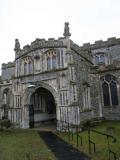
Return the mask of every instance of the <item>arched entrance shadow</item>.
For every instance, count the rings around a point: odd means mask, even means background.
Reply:
[[[28,124],[30,128],[37,126],[41,124],[43,124],[50,121],[54,121],[56,118],[57,99],[57,94],[55,90],[49,85],[42,82],[36,85],[28,87],[26,90],[25,99],[24,97],[25,105],[29,108],[27,109],[29,113],[28,112],[29,124]]]
[[[32,129],[32,127],[37,127],[42,124],[46,123],[50,123],[54,121],[55,121],[56,117],[56,106],[54,98],[51,92],[46,89],[42,87],[40,87],[35,90],[35,91],[32,95],[30,100],[29,113],[29,125]]]
[[[29,105],[29,126],[30,128],[34,128],[34,110],[33,105]]]

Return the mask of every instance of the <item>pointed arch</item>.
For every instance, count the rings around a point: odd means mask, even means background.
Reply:
[[[103,98],[104,106],[111,106],[118,105],[118,97],[117,84],[117,80],[115,76],[108,74],[106,75],[102,77],[101,76],[102,84]]]
[[[31,85],[29,85],[26,89],[24,93],[24,97],[23,95],[24,99],[24,105],[27,106],[30,104],[30,99],[32,95],[37,89],[41,87],[47,89],[50,93],[51,91],[51,93],[53,96],[55,100],[56,105],[58,102],[58,96],[56,91],[53,87],[46,83],[42,82],[38,82],[38,83]]]

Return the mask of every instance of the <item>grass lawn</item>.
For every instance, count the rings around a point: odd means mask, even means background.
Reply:
[[[56,159],[49,149],[47,147],[40,137],[39,136],[37,132],[38,131],[32,130],[22,130],[18,129],[16,130],[12,130],[0,131],[0,160],[54,160]]]
[[[83,152],[88,155],[93,159],[91,160],[108,160],[109,158],[108,159],[109,154],[108,153],[107,140],[106,136],[103,136],[96,133],[91,133],[91,139],[94,143],[95,141],[96,147],[96,154],[95,152],[94,154],[92,149],[92,153],[93,154],[89,155],[88,144],[88,131],[84,131],[79,134],[80,135],[81,135],[83,139],[83,146],[80,146],[80,143],[79,145],[79,149]],[[110,142],[110,147],[112,150],[113,151],[117,154],[117,160],[119,160],[120,158],[120,122],[116,122],[111,121],[107,122],[103,122],[99,124],[99,125],[92,129],[94,129],[98,131],[110,134],[114,136],[117,140],[117,142],[116,143],[112,143],[111,139],[109,140]],[[72,143],[72,145],[76,146],[76,134],[74,134],[73,139],[73,141],[69,141],[68,139],[69,139],[67,134],[63,133],[61,133],[60,136],[71,143]],[[113,160],[112,154],[111,156],[111,160]]]

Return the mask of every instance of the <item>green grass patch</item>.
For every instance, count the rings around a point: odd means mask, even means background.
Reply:
[[[15,130],[8,130],[0,131],[0,160],[54,160],[56,159],[52,153],[47,147],[44,142],[39,136],[37,132],[38,131],[32,130],[22,130],[19,129]]]
[[[80,142],[80,137],[79,140],[79,150],[83,152],[92,158],[92,160],[107,160],[109,156],[107,141],[107,137],[93,132],[91,132],[91,139],[96,145],[96,153],[93,152],[93,148],[92,150],[92,154],[90,156],[89,151],[88,135],[88,131],[84,131],[78,134],[81,136],[82,136],[83,141],[83,145],[81,147]],[[103,122],[98,125],[92,129],[105,133],[107,133],[114,136],[117,140],[117,142],[113,144],[111,139],[109,139],[110,145],[111,150],[115,152],[117,155],[117,159],[119,160],[120,156],[120,122],[116,122],[110,121],[108,122]],[[76,147],[76,144],[77,138],[76,134],[73,134],[73,141],[72,138],[72,134],[70,134],[70,141],[69,138],[69,134],[62,133],[61,132],[60,137],[64,139]],[[113,156],[111,154],[111,160],[114,160]]]

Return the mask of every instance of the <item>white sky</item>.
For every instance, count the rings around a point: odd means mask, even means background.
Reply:
[[[115,37],[120,38],[120,0],[0,0],[0,65],[5,62],[14,61],[14,41],[16,37],[20,40],[21,48],[25,45],[29,44],[37,38],[57,38],[63,36],[64,26],[64,21],[69,21],[70,25],[71,39],[79,45],[89,42],[94,43],[94,41],[101,39],[105,40],[110,37]]]

